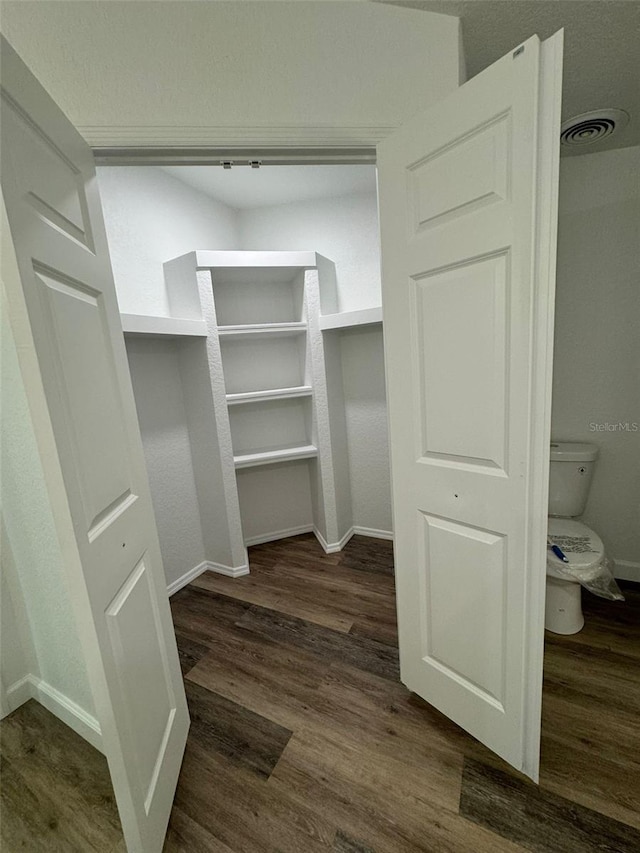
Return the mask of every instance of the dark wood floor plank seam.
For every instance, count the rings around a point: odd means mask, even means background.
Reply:
[[[343,634],[321,626],[313,625],[303,620],[253,605],[235,625],[259,637],[286,645],[292,645],[310,652],[328,661],[342,661],[356,667],[395,681],[399,681],[399,665],[397,649],[375,640],[350,634]]]
[[[205,749],[222,754],[236,763],[245,766],[260,777],[268,779],[292,735],[292,731],[253,711],[198,684],[187,680],[185,684],[190,715],[192,736]]]
[[[197,642],[176,632],[176,641],[178,650],[181,669],[183,677],[210,651],[209,647],[202,643]]]
[[[292,645],[335,660],[343,660],[356,666],[395,680],[399,678],[398,650],[391,645],[368,637],[340,632],[261,605],[241,602],[242,607],[233,623],[235,627],[260,636],[263,640]],[[230,595],[199,588],[192,589],[196,601],[199,596],[205,596],[205,601],[211,609],[211,615],[217,614],[216,605],[220,604],[224,612],[240,602]],[[182,611],[183,601],[173,611],[180,633],[189,630],[191,620]]]
[[[547,792],[530,782],[521,780],[510,774],[471,759],[466,759],[464,764],[460,803],[460,814],[502,836],[525,846],[536,853],[636,853],[640,848],[640,832],[629,826],[557,795]]]

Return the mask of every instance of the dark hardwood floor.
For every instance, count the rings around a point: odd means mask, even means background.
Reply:
[[[391,544],[356,536],[341,554],[325,555],[311,534],[250,548],[252,575],[237,580],[206,572],[170,599],[192,722],[165,850],[222,853],[463,853],[535,851],[542,853],[629,853],[640,850],[640,589],[627,586],[625,603],[609,603],[584,593],[585,629],[572,637],[546,636],[541,783],[539,788],[520,776],[399,683]],[[104,758],[32,701],[2,722],[3,786],[2,851],[123,851]]]

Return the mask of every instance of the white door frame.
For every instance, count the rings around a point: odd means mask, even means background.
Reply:
[[[562,95],[562,50],[564,31],[560,31],[541,44],[540,65],[540,91],[549,94],[547,103],[538,105],[539,118],[538,131],[541,142],[537,147],[537,187],[538,205],[536,213],[535,275],[534,336],[532,344],[532,396],[537,402],[537,416],[533,421],[530,441],[531,459],[545,459],[544,466],[533,465],[530,476],[532,500],[539,511],[529,518],[530,559],[538,561],[545,569],[539,576],[530,572],[528,596],[539,604],[534,612],[529,612],[530,624],[543,635],[545,618],[546,552],[550,449],[556,272],[559,172],[559,155],[552,150],[551,140],[560,138],[560,107]],[[539,771],[544,645],[535,643],[528,648],[528,665],[531,673],[530,690],[531,702],[525,709],[524,773],[537,782]],[[548,127],[549,115],[557,116],[554,127]],[[535,337],[541,328],[546,331],[543,335]]]

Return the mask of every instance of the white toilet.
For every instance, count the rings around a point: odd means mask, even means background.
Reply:
[[[584,511],[598,450],[596,446],[585,443],[572,443],[552,442],[550,460],[549,505],[548,538],[563,549],[563,542],[571,542],[571,548],[564,552],[569,562],[568,567],[579,575],[587,576],[599,566],[604,556],[603,543],[597,534],[580,521],[574,520]],[[579,632],[584,624],[581,602],[581,586],[578,580],[568,579],[566,573],[562,573],[563,562],[549,551],[547,566],[545,628],[555,633],[567,635]]]

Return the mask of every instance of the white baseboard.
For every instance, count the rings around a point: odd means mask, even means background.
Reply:
[[[309,532],[313,532],[313,525],[303,525],[297,527],[263,534],[245,539],[245,544],[247,547],[294,536]]]
[[[181,589],[202,573],[208,570],[208,561],[203,561],[167,586],[167,592],[169,596]]]
[[[373,538],[393,540],[393,533],[389,531],[357,526],[351,528],[336,542],[329,543],[315,526],[309,525],[303,525],[297,527],[271,532],[245,539],[245,547],[266,543],[307,533],[313,532],[325,553],[335,553],[341,551],[350,539],[356,534]],[[199,575],[205,571],[211,571],[231,577],[240,577],[251,573],[248,564],[238,567],[231,567],[206,561],[204,561],[167,586],[168,595],[170,596],[186,585]]]
[[[167,593],[170,596],[177,592],[205,571],[211,571],[232,577],[238,577],[249,574],[249,568],[248,563],[239,567],[232,567],[207,561],[203,561],[167,586]]]
[[[245,576],[251,573],[248,563],[238,567],[232,567],[211,562],[208,562],[207,566],[207,570],[227,576],[235,578]]]
[[[353,528],[350,528],[339,541],[331,543],[327,542],[326,540],[317,528],[313,528],[313,532],[325,553],[335,553],[341,551],[354,534]]]
[[[640,583],[640,563],[623,560],[614,560],[614,576],[618,579],[632,581]]]
[[[352,526],[337,543],[328,543],[315,527],[313,531],[316,537],[327,554],[341,551],[354,535],[360,535],[373,538],[388,540],[393,540],[393,533],[389,531],[358,526]]]
[[[34,697],[45,707],[100,751],[103,750],[102,743],[101,728],[96,718],[89,714],[77,704],[43,680],[34,677]]]
[[[10,685],[6,690],[5,698],[6,710],[6,714],[11,713],[27,701],[33,697],[33,690],[31,681],[32,675],[27,675]]]
[[[394,535],[392,531],[358,526],[354,526],[352,529],[354,535],[360,535],[380,539],[393,541]]]
[[[76,703],[42,679],[32,674],[28,674],[8,688],[6,692],[6,701],[9,712],[13,711],[30,699],[36,700],[59,719],[101,752],[103,751],[101,731],[98,721]]]

